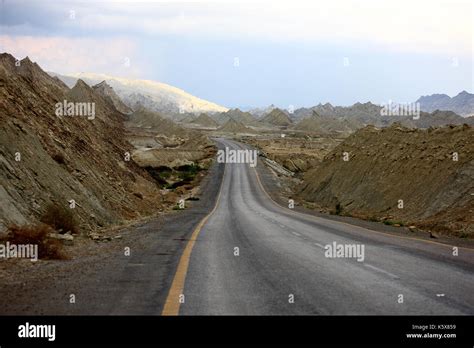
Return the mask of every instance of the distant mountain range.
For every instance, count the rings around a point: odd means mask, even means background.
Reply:
[[[222,125],[229,121],[229,120],[233,120],[241,123],[247,126],[253,126],[258,125],[258,121],[248,112],[243,112],[238,109],[231,109],[225,112],[211,116],[218,124]]]
[[[334,106],[330,103],[320,104],[310,108],[300,108],[295,110],[291,117],[298,120],[311,117],[315,111],[318,115],[331,117],[349,117],[355,119],[363,123],[369,123],[380,118],[382,107],[370,102],[365,103],[355,103],[354,105],[346,107],[340,106]]]
[[[471,94],[465,91],[463,91],[452,98],[445,94],[435,94],[428,96],[422,96],[416,101],[420,103],[420,107],[422,111],[431,112],[437,110],[452,111],[462,116],[470,116],[474,115],[474,94]]]
[[[124,103],[130,108],[135,110],[141,107],[145,107],[150,110],[159,112],[166,116],[191,112],[196,113],[206,112],[207,113],[224,112],[228,110],[227,108],[194,96],[178,88],[159,82],[148,80],[129,79],[116,77],[103,74],[86,73],[82,73],[70,75],[61,75],[53,72],[49,72],[50,76],[55,76],[65,83],[69,88],[73,87],[79,78],[92,86],[104,81],[111,86]]]
[[[372,116],[380,116],[380,112],[381,106],[370,102],[362,103],[358,102],[351,106],[334,106],[329,103],[315,105],[311,107],[304,107],[298,108],[291,112],[285,109],[280,109],[285,113],[293,120],[298,120],[313,116],[313,110],[323,116],[337,116],[341,117],[348,116],[356,116],[362,118],[366,118]],[[432,113],[437,110],[444,111],[451,111],[461,116],[474,116],[474,94],[463,91],[452,98],[445,94],[435,94],[427,96],[422,96],[415,102],[420,104],[420,111]],[[269,114],[274,109],[278,108],[273,104],[267,107],[257,108],[247,108],[248,112],[258,119],[260,119]]]
[[[72,76],[65,76],[49,73],[69,86],[73,86],[77,81],[79,77],[99,91],[119,110],[124,113],[130,113],[144,107],[150,111],[159,112],[163,117],[186,123],[201,124],[199,123],[211,124],[210,120],[201,116],[201,122],[193,122],[203,112],[218,125],[225,125],[230,119],[249,127],[286,127],[295,125],[308,118],[308,121],[296,127],[302,130],[321,130],[345,132],[357,129],[369,124],[379,127],[385,127],[397,121],[407,126],[424,128],[431,126],[446,124],[474,124],[474,118],[468,116],[474,115],[474,95],[464,91],[452,98],[444,94],[437,94],[421,97],[416,101],[420,104],[421,116],[418,120],[407,116],[396,117],[383,115],[382,106],[371,103],[356,103],[349,107],[334,106],[329,103],[321,104],[308,108],[300,108],[291,113],[287,110],[283,110],[271,105],[265,108],[253,109],[248,112],[244,112],[238,109],[229,109],[193,96],[181,90],[171,86],[153,81],[124,79],[100,74],[79,74]],[[113,97],[114,90],[117,96]]]
[[[248,111],[250,113],[258,118],[268,114],[273,110],[277,108],[275,105],[272,104],[267,107],[261,108],[249,108]]]
[[[419,113],[409,114],[385,114],[382,106],[369,102],[365,103],[356,103],[349,107],[334,106],[329,103],[316,105],[310,108],[301,108],[292,112],[274,107],[268,113],[258,116],[249,112],[243,112],[238,109],[232,109],[223,113],[216,113],[209,116],[220,125],[233,120],[227,128],[236,130],[240,124],[255,130],[269,129],[283,129],[322,134],[340,135],[345,136],[368,125],[379,127],[387,127],[397,122],[402,126],[413,128],[426,128],[447,125],[460,125],[465,124],[474,125],[474,117],[463,117],[452,111],[436,110],[432,112],[416,111]],[[195,117],[184,121],[192,123]]]

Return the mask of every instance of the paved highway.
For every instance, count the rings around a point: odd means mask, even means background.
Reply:
[[[200,199],[184,209],[120,231],[123,238],[108,254],[97,253],[65,262],[48,262],[41,265],[53,276],[44,281],[37,277],[17,283],[3,283],[0,299],[1,314],[48,314],[52,315],[95,314],[197,315],[201,314],[258,315],[300,314],[305,315],[360,314],[474,314],[474,253],[472,249],[459,248],[459,256],[453,256],[452,247],[429,240],[421,240],[383,233],[386,226],[374,223],[375,231],[332,219],[308,215],[278,205],[270,199],[263,187],[270,187],[260,161],[257,170],[246,164],[230,164],[213,166],[202,184]],[[333,243],[363,247],[363,258],[328,258],[324,247]],[[220,148],[243,149],[245,145],[220,138]],[[77,304],[69,304],[69,294],[76,294]],[[131,247],[131,257],[124,256],[124,246]]]
[[[278,205],[272,201],[262,186],[256,170],[248,165],[227,163],[218,200],[214,209],[195,230],[182,255],[162,313],[166,315],[270,315],[291,314],[314,315],[349,314],[474,314],[474,252],[460,247],[459,251],[464,261],[456,262],[461,257],[452,255],[453,247],[432,242],[393,236],[340,222],[303,214]],[[364,245],[364,258],[344,257],[334,258],[326,257],[325,245]],[[220,138],[219,143],[231,149],[245,149],[245,145]]]

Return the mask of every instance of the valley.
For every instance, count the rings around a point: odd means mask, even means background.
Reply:
[[[31,241],[40,245],[40,259],[33,263],[18,258],[1,261],[2,290],[0,305],[4,314],[302,314],[369,314],[386,313],[469,314],[473,299],[467,290],[472,284],[472,252],[474,245],[474,159],[472,118],[460,116],[451,111],[420,112],[420,117],[385,115],[381,106],[369,103],[337,108],[329,104],[289,111],[275,107],[253,113],[237,109],[217,108],[201,100],[182,113],[179,101],[143,101],[144,85],[156,92],[158,84],[107,78],[100,82],[47,73],[26,57],[17,66],[15,57],[5,53],[0,56],[1,109],[0,236],[6,242]],[[378,301],[385,301],[401,290],[428,306],[397,307],[390,302],[378,309],[371,306],[360,286],[355,292],[359,305],[341,301],[354,285],[366,282],[380,289]],[[442,273],[430,272],[424,275],[452,300],[442,304],[430,295],[429,289],[413,277],[410,263],[402,261],[407,254],[409,262],[436,265]],[[66,102],[94,106],[93,118],[56,115],[56,106]],[[278,305],[287,295],[296,291],[303,302],[293,308]],[[300,270],[309,264],[326,285],[320,286]],[[326,246],[345,253],[331,253],[331,266],[319,253]],[[302,287],[298,291],[280,283],[279,278],[291,279]],[[74,306],[67,300],[72,293],[88,305]],[[325,291],[335,280],[340,292],[330,297]],[[311,293],[326,300],[326,306],[315,307]],[[453,280],[462,286],[456,290],[443,286]],[[241,253],[248,257],[238,265],[233,258]],[[186,305],[181,306],[177,295],[187,294]],[[289,259],[276,256],[276,252],[292,255]],[[384,261],[386,254],[398,267]],[[362,266],[346,263],[353,259]],[[178,270],[189,267],[188,275]],[[12,291],[20,286],[21,295]],[[332,271],[340,274],[331,280]]]

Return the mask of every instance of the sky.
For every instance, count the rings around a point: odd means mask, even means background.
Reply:
[[[309,106],[329,102],[335,105],[351,105],[357,102],[387,103],[391,101],[412,102],[424,94],[443,93],[453,96],[464,90],[472,93],[474,88],[474,6],[471,0],[340,0],[142,1],[106,1],[0,0],[0,52],[8,52],[20,59],[28,56],[45,70],[64,74],[83,72],[103,73],[114,76],[160,81],[182,89],[196,96],[227,107],[262,107],[273,104],[283,108]]]

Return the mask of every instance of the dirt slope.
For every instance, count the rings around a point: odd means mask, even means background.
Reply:
[[[74,199],[77,203],[74,215],[82,231],[154,213],[161,207],[161,197],[158,186],[151,176],[132,161],[125,161],[125,153],[134,149],[124,138],[123,115],[86,84],[80,81],[70,91],[63,83],[47,74],[36,64],[27,59],[22,60],[19,67],[15,66],[15,58],[8,54],[1,54],[0,62],[0,230],[12,223],[21,224],[35,222],[49,204],[53,203],[69,208],[69,200]],[[55,115],[56,103],[65,101],[72,102],[95,102],[95,119],[80,116],[60,116]],[[22,155],[18,162],[16,154]]]
[[[301,187],[300,196],[304,199],[341,214],[347,214],[367,218],[382,219],[416,225],[432,231],[466,237],[474,237],[474,128],[467,126],[452,126],[423,130],[408,129],[395,124],[388,128],[380,129],[370,126],[360,130],[353,134],[326,156],[320,166],[307,172],[305,176],[305,184]],[[349,152],[349,161],[343,161],[343,152]],[[458,161],[453,161],[453,152],[458,152]],[[398,208],[399,200],[403,200],[403,209]]]
[[[126,105],[125,105],[112,88],[106,81],[102,81],[102,82],[96,85],[92,86],[93,90],[103,97],[106,100],[112,104],[116,109],[122,113],[127,114],[131,113],[133,111]]]
[[[363,125],[354,120],[324,116],[319,115],[317,112],[313,111],[311,116],[303,119],[296,124],[294,128],[296,130],[303,131],[308,133],[312,133],[328,135],[331,134],[343,136],[347,136]]]
[[[198,117],[190,122],[191,123],[199,125],[205,127],[215,128],[219,126],[219,124],[214,120],[206,114],[202,113],[198,116]]]

